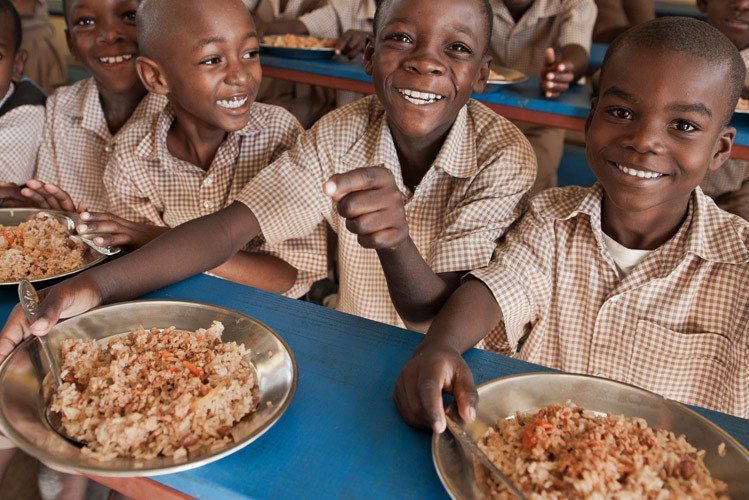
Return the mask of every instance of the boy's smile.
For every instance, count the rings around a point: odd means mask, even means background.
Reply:
[[[94,1],[70,0],[66,13],[68,28],[66,32],[68,44],[72,54],[91,72],[98,83],[111,92],[125,92],[140,84],[135,67],[135,60],[138,54],[135,21],[135,15],[139,4],[139,0],[98,0]]]
[[[621,211],[638,212],[662,207],[686,207],[692,192],[701,182],[709,169],[718,168],[728,157],[735,131],[724,124],[730,106],[724,72],[716,71],[716,64],[685,54],[662,51],[652,51],[639,47],[623,47],[612,59],[602,77],[600,94],[591,111],[586,140],[588,161],[605,190],[607,198]]]
[[[407,2],[394,0],[383,14],[374,42],[369,44],[365,54],[367,72],[372,75],[377,94],[386,111],[388,122],[395,136],[401,134],[407,138],[431,142],[439,140],[449,131],[462,107],[466,104],[471,94],[482,89],[488,75],[489,59],[485,54],[487,45],[485,19],[477,0],[412,0]]]
[[[726,35],[740,51],[749,47],[749,0],[698,0],[697,4],[700,10],[707,14],[707,21]]]

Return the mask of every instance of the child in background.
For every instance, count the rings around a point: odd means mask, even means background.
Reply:
[[[169,102],[162,112],[143,120],[131,121],[119,136],[119,145],[107,169],[104,180],[113,214],[84,213],[77,232],[93,236],[97,244],[139,247],[170,228],[221,209],[230,204],[249,181],[283,152],[293,146],[302,130],[296,119],[282,108],[253,102],[261,80],[258,42],[251,16],[240,0],[145,0],[138,12],[138,42],[142,53],[137,62],[139,75],[149,91],[166,96]],[[304,247],[304,242],[288,242],[273,248],[251,246],[252,252],[240,251],[212,273],[250,286],[280,293],[288,291],[295,297],[303,295],[314,280],[324,276],[324,248],[316,250]],[[135,239],[118,229],[133,223],[147,225],[154,230]],[[278,252],[294,262],[302,271],[297,279],[297,270],[276,256]],[[320,262],[308,257],[320,253]]]
[[[586,72],[590,53],[592,31],[596,20],[596,8],[594,0],[490,0],[494,13],[494,29],[492,39],[492,52],[493,64],[518,70],[528,75],[541,77],[540,90],[547,98],[555,98],[565,91]],[[516,123],[532,144],[538,162],[538,175],[531,191],[535,193],[556,185],[557,169],[563,153],[565,132],[560,129],[520,122]]]
[[[655,18],[655,9],[653,0],[595,0],[597,5],[598,13],[593,33],[593,42],[600,43],[610,43],[618,36],[631,27],[646,22]]]
[[[291,112],[300,122],[305,129],[335,107],[335,91],[331,89],[288,81],[265,78],[261,84],[256,101],[281,106]],[[297,18],[323,7],[328,0],[261,0],[253,11],[253,17],[257,25],[264,26],[267,34],[280,30],[287,26],[293,31],[299,28]]]
[[[160,112],[166,103],[163,96],[148,95],[138,77],[135,66],[138,50],[136,38],[135,15],[140,0],[98,0],[94,2],[82,0],[69,0],[64,2],[68,45],[72,54],[93,76],[71,86],[59,88],[47,101],[45,129],[38,157],[36,180],[30,181],[22,192],[39,206],[47,208],[73,210],[83,205],[89,210],[108,211],[108,201],[103,182],[104,170],[117,145],[117,133],[130,118],[142,119]]]
[[[39,144],[44,124],[44,104],[46,97],[43,92],[30,82],[22,80],[27,53],[22,49],[21,19],[10,0],[0,0],[0,184],[0,206],[11,206],[25,200],[16,184],[23,184],[33,176]]]
[[[21,17],[23,32],[23,43],[22,47],[28,54],[25,70],[25,75],[41,86],[47,92],[52,93],[56,88],[65,84],[67,77],[67,72],[64,58],[54,41],[53,31],[49,19],[47,0],[12,0]]]
[[[477,396],[469,369],[460,355],[479,341],[494,350],[517,352],[518,358],[568,372],[590,374],[636,385],[682,402],[749,418],[749,294],[749,223],[720,209],[697,187],[707,172],[716,169],[729,157],[736,131],[728,125],[744,82],[745,69],[737,50],[722,34],[702,21],[688,18],[662,18],[631,28],[610,46],[601,71],[600,96],[594,99],[587,124],[586,156],[600,183],[590,188],[575,187],[551,189],[537,196],[523,219],[504,237],[490,266],[475,272],[448,301],[396,383],[396,404],[407,422],[441,432],[446,428],[441,390],[453,391],[464,419],[473,421]]]
[[[424,331],[466,271],[488,266],[498,240],[522,212],[524,196],[534,180],[535,162],[530,145],[514,125],[470,97],[473,92],[481,92],[489,73],[488,47],[492,21],[491,10],[486,0],[386,0],[378,6],[374,40],[365,51],[366,71],[371,74],[377,93],[328,114],[302,135],[298,144],[250,181],[234,203],[216,213],[184,223],[140,249],[50,289],[39,309],[41,319],[30,328],[17,308],[0,335],[0,354],[7,355],[26,334],[45,333],[58,318],[78,314],[100,303],[126,299],[218,265],[259,234],[272,244],[309,235],[325,219],[338,234],[341,275],[339,310],[383,322]]]
[[[730,159],[719,169],[709,172],[701,186],[705,193],[713,198],[721,208],[749,220],[749,163],[742,160]],[[749,0],[698,0],[697,5],[701,11],[707,15],[707,22],[714,26],[730,39],[738,49],[746,67],[749,68]],[[744,95],[749,94],[749,74],[744,85]]]

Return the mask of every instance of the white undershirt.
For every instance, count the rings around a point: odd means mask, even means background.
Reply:
[[[602,232],[605,244],[617,267],[622,277],[627,276],[631,272],[633,268],[654,251],[652,250],[634,250],[625,247]]]

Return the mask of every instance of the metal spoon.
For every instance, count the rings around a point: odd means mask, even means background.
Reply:
[[[20,279],[18,292],[20,303],[30,325],[36,320],[38,316],[39,297],[33,285],[27,279]],[[58,387],[63,383],[59,367],[50,347],[47,336],[37,336],[48,363],[49,369],[56,387]],[[67,435],[63,428],[60,415],[51,411],[45,401],[45,416],[49,424],[55,432],[70,442],[78,446],[82,447],[87,444],[77,440]]]
[[[513,495],[520,500],[525,500],[525,497],[501,471],[496,467],[481,449],[467,430],[463,421],[458,414],[457,408],[453,405],[445,410],[447,428],[455,437],[469,452],[472,456],[483,464],[493,477],[502,483],[509,491]]]
[[[82,236],[75,234],[76,224],[73,219],[65,215],[42,211],[37,214],[45,217],[54,219],[66,226],[70,233],[68,237],[74,241],[81,242],[88,246],[98,253],[108,256],[114,255],[120,253],[121,249],[116,246],[100,246],[93,242],[93,236],[87,235]]]

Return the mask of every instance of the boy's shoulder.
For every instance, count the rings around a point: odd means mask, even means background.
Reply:
[[[247,126],[243,130],[249,131],[260,129],[264,129],[276,134],[284,135],[290,131],[297,133],[303,130],[301,125],[298,120],[291,112],[280,106],[270,104],[255,102],[250,109],[250,114]]]
[[[537,194],[530,200],[528,212],[543,220],[562,220],[569,219],[578,214],[594,215],[596,212],[600,213],[602,191],[599,183],[591,187],[575,186],[558,187],[547,189]]]
[[[479,152],[483,149],[494,151],[509,148],[519,148],[532,154],[532,147],[523,133],[509,120],[475,99],[470,99],[467,104],[467,122],[471,124],[475,134],[476,145]]]
[[[314,130],[318,133],[340,130],[347,130],[351,132],[362,132],[366,130],[374,123],[379,123],[379,120],[384,116],[385,110],[376,95],[370,95],[355,101],[347,105],[334,109],[319,119],[310,130]]]
[[[0,107],[0,116],[3,116],[20,108],[43,108],[47,98],[47,96],[42,89],[30,81],[25,80],[14,84],[13,92],[4,103]]]
[[[57,88],[51,96],[47,100],[47,106],[48,110],[52,110],[73,116],[82,116],[87,100],[91,99],[93,93],[99,94],[95,83],[92,77],[77,82],[73,84]]]

